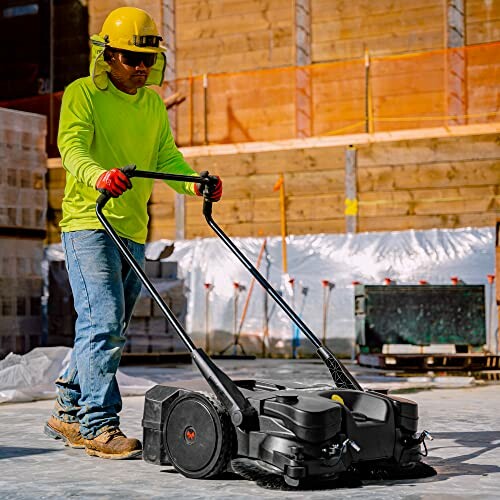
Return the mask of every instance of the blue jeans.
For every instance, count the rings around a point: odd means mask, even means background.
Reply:
[[[118,426],[122,403],[116,376],[126,338],[125,332],[141,289],[141,282],[120,254],[118,249],[104,230],[82,230],[62,234],[62,242],[77,315],[74,347],[69,365],[56,381],[58,392],[54,416],[66,422],[79,422],[82,435],[87,439],[93,439],[107,428]],[[122,240],[140,265],[144,267],[144,245],[122,238]]]

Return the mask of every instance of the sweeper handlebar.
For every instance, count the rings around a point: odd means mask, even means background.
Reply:
[[[129,178],[137,177],[140,178],[146,178],[160,180],[169,180],[181,182],[187,182],[203,184],[207,186],[216,184],[218,180],[216,176],[210,176],[208,172],[204,172],[198,176],[194,176],[147,171],[136,170],[136,165],[130,164],[120,169]],[[103,208],[112,196],[107,190],[102,189],[100,195],[97,200],[97,207]],[[205,216],[211,216],[212,207],[212,203],[206,196],[204,199],[203,212]]]
[[[255,411],[232,380],[216,366],[204,351],[195,345],[176,316],[166,304],[128,248],[122,241],[103,213],[104,206],[109,200],[111,196],[109,192],[103,190],[97,200],[96,205],[96,216],[127,262],[141,281],[172,326],[190,353],[194,362],[211,388],[228,411],[234,425],[244,429],[255,426]],[[168,174],[136,170],[134,165],[128,165],[121,170],[129,177],[137,177],[200,183],[206,185],[216,181],[206,173],[201,176],[191,176]],[[204,197],[204,213],[210,217],[212,202]]]
[[[212,202],[204,196],[203,213],[208,224],[217,235],[287,315],[290,319],[314,345],[316,352],[328,368],[335,384],[339,388],[358,390],[363,390],[357,381],[352,375],[335,356],[318,338],[280,295],[260,273],[224,232],[215,222],[212,217]],[[129,178],[136,177],[198,183],[206,185],[217,182],[217,178],[205,172],[199,176],[191,176],[136,170],[136,165],[127,165],[121,169]],[[99,197],[96,204],[97,217],[123,253],[127,253],[127,248],[122,249],[123,245],[104,215],[102,209],[112,195],[105,191]],[[175,329],[193,356],[201,351],[195,345],[179,323],[177,319],[166,306],[159,304],[166,317],[172,322]],[[139,277],[144,275],[142,270],[131,256],[126,259]],[[146,278],[144,284],[158,303],[157,294]]]

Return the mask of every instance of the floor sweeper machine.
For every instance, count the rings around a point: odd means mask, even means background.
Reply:
[[[173,313],[165,303],[105,217],[103,210],[110,196],[104,192],[97,200],[96,213],[103,226],[169,321],[189,351],[203,378],[198,382],[158,385],[146,393],[143,417],[143,459],[153,464],[173,466],[178,472],[190,478],[209,478],[230,470],[232,461],[242,458],[282,477],[288,487],[298,487],[306,482],[332,480],[349,471],[398,470],[398,477],[415,477],[412,470],[426,453],[425,438],[430,437],[426,431],[417,433],[418,408],[415,402],[378,391],[364,390],[349,371],[319,339],[227,236],[212,218],[212,203],[204,198],[203,213],[209,226],[260,284],[290,319],[310,341],[331,375],[331,385],[304,385],[298,382],[250,379],[233,380],[224,373],[201,348],[195,345]],[[194,182],[206,187],[215,180],[205,172],[195,177],[135,170],[135,165],[121,169],[130,177]]]

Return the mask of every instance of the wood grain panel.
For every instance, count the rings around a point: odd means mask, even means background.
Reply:
[[[442,48],[443,44],[443,37],[440,31],[428,31],[422,30],[414,33],[410,33],[404,38],[399,38],[389,35],[372,38],[343,39],[312,43],[312,47],[313,63],[318,63],[332,61],[339,61],[347,59],[363,58],[367,48],[372,56],[376,56],[394,54],[402,54],[410,52],[431,50]]]
[[[288,47],[293,45],[293,36],[292,25],[271,29],[265,29],[248,32],[239,32],[228,35],[210,38],[196,38],[185,40],[177,47],[176,55],[181,60],[188,60],[208,58],[220,54],[241,54],[253,51],[271,51],[279,47]]]
[[[246,52],[242,52],[226,54],[220,54],[204,57],[195,57],[181,59],[177,63],[177,73],[180,78],[189,76],[191,74],[218,73],[253,70],[272,67],[293,64],[292,56],[293,54],[292,47],[280,47],[282,46],[271,49],[263,49]]]
[[[421,139],[413,141],[407,140],[383,143],[375,143],[370,146],[359,146],[358,163],[359,167],[379,165],[394,165],[409,164],[417,162],[421,163],[440,162],[455,162],[481,160],[498,160],[500,148],[500,135],[496,133],[485,135],[478,135],[455,138],[454,137]]]
[[[403,231],[411,229],[420,230],[438,228],[446,228],[479,227],[492,226],[494,223],[495,215],[490,212],[486,213],[460,214],[431,216],[417,215],[410,215],[375,217],[360,217],[358,220],[358,230],[361,232],[384,231]]]
[[[277,181],[279,173],[306,172],[315,176],[318,171],[329,169],[343,169],[345,152],[344,147],[334,147],[330,148],[317,148],[295,149],[276,151],[267,151],[251,153],[189,157],[189,161],[195,170],[200,171],[207,170],[222,176],[239,175],[237,176],[263,175],[270,174],[275,175]]]
[[[229,9],[224,16],[213,17],[202,19],[197,19],[195,23],[192,18],[188,19],[183,19],[181,11],[177,16],[177,43],[180,47],[183,41],[201,38],[211,38],[234,34],[264,30],[280,24],[286,25],[292,21],[293,10],[289,7],[281,8],[259,9],[244,13],[232,13]]]
[[[430,187],[442,188],[452,186],[479,186],[500,184],[500,160],[477,160],[473,162],[457,162],[425,163],[369,168],[359,168],[358,175],[360,190],[372,191],[389,188],[398,189],[406,189]]]
[[[467,0],[466,19],[466,39],[468,44],[478,44],[497,41],[500,40],[500,4],[498,1],[474,0]]]
[[[359,211],[360,217],[381,217],[399,215],[446,215],[476,213],[485,213],[496,209],[499,201],[498,188],[494,186],[489,186],[478,188],[433,189],[423,190],[394,191],[361,193],[359,197]]]
[[[201,2],[198,0],[183,0],[176,5],[176,13],[179,19],[183,22],[206,20],[213,19],[219,17],[225,18],[229,15],[234,16],[261,12],[265,13],[268,9],[277,10],[282,10],[290,8],[290,4],[289,0],[274,0],[270,3],[259,0],[205,0]]]
[[[391,9],[383,13],[373,14],[368,7],[359,17],[339,17],[326,20],[322,17],[313,18],[313,37],[315,41],[320,42],[331,40],[364,39],[379,37],[386,37],[388,33],[393,38],[406,38],[406,33],[411,36],[415,33],[423,30],[428,31],[435,30],[436,32],[442,30],[444,12],[441,4],[415,8],[415,5],[408,5],[409,8],[399,10]]]
[[[385,16],[388,12],[397,13],[410,13],[414,10],[419,10],[433,8],[437,6],[436,0],[415,0],[410,3],[406,0],[378,0],[375,2],[372,0],[311,0],[311,7],[313,15],[313,19],[320,21],[334,21],[340,19],[360,18],[365,17],[369,19],[372,16]]]

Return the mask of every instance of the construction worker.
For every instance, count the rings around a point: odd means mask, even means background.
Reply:
[[[59,125],[58,144],[66,174],[66,184],[62,206],[63,216],[61,222],[62,242],[77,315],[74,347],[69,365],[56,382],[58,395],[54,410],[45,427],[45,433],[75,448],[85,448],[89,455],[115,459],[130,458],[141,454],[140,440],[125,437],[119,427],[119,415],[122,405],[116,374],[125,342],[125,332],[142,285],[96,218],[95,203],[100,191],[107,191],[112,197],[104,209],[106,216],[137,261],[143,265],[148,218],[147,203],[152,191],[153,181],[148,179],[135,179],[133,188],[130,180],[119,167],[134,163],[138,169],[187,175],[198,175],[186,162],[174,143],[164,103],[159,95],[146,87],[151,84],[162,85],[165,65],[164,49],[155,23],[149,14],[139,8],[123,7],[111,12],[105,20],[100,34],[91,37],[92,49],[90,76],[78,79],[67,87],[63,98]],[[217,183],[210,189],[191,183],[166,182],[176,191],[188,195],[204,195],[217,202],[222,195],[222,181],[218,178]]]

